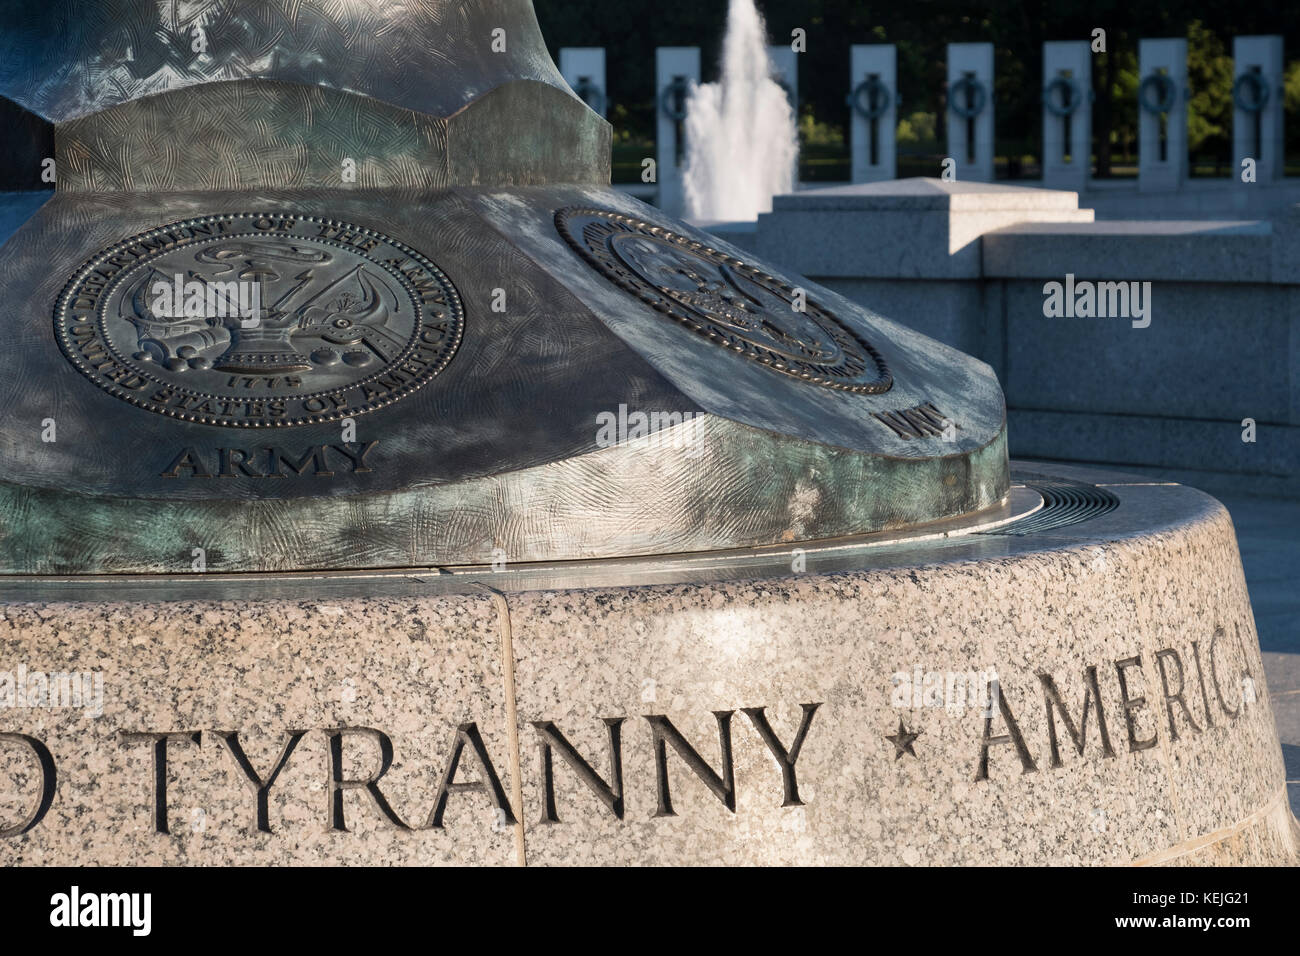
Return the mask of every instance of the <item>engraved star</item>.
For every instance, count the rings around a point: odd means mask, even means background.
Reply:
[[[900,717],[898,732],[893,735],[883,735],[886,739],[891,741],[896,749],[895,760],[901,759],[904,753],[917,757],[912,745],[922,732],[908,732]]]

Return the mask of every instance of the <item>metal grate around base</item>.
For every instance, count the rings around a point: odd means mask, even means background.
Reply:
[[[1023,518],[982,534],[1024,536],[1080,523],[1111,512],[1119,506],[1119,498],[1107,489],[1095,485],[1063,479],[1029,476],[1021,478],[1025,486],[1036,491],[1042,496],[1044,503],[1042,508]]]

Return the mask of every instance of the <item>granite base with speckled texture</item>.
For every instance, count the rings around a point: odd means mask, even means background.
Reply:
[[[1120,497],[1120,508],[1102,518],[1024,538],[977,536],[878,554],[854,570],[819,568],[749,579],[538,589],[492,587],[492,580],[405,594],[301,600],[7,603],[0,611],[0,859],[7,864],[279,864],[292,863],[657,864],[1239,864],[1295,862],[1300,839],[1286,803],[1282,760],[1231,522],[1218,502],[1190,489],[1092,477]],[[85,690],[78,707],[42,688],[38,675]]]

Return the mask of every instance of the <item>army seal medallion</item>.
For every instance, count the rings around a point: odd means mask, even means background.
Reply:
[[[853,392],[879,394],[892,388],[892,378],[883,356],[835,316],[789,284],[706,245],[629,216],[594,208],[564,208],[555,215],[558,231],[580,255],[606,277],[661,312],[719,344],[775,370],[817,385]]]
[[[374,230],[330,219],[279,213],[243,213],[192,218],[138,234],[98,253],[70,279],[55,308],[55,331],[64,354],[82,373],[106,391],[141,408],[183,420],[221,426],[250,427],[291,426],[331,421],[383,408],[414,392],[448,366],[463,335],[464,309],[453,283],[426,256]]]

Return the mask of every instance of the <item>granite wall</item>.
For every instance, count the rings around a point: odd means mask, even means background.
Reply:
[[[775,198],[774,210],[754,223],[712,225],[716,233],[864,305],[991,363],[1007,393],[1010,452],[1017,457],[1069,460],[1155,469],[1160,476],[1213,490],[1300,497],[1300,206],[1271,221],[1096,221],[1091,209],[1079,209],[1076,193],[998,185],[914,179],[810,191]],[[1081,296],[1084,283],[1118,282],[1141,297],[1143,316],[1130,306],[1109,317],[1051,313],[1052,282]],[[1121,306],[1105,289],[1105,305]]]

